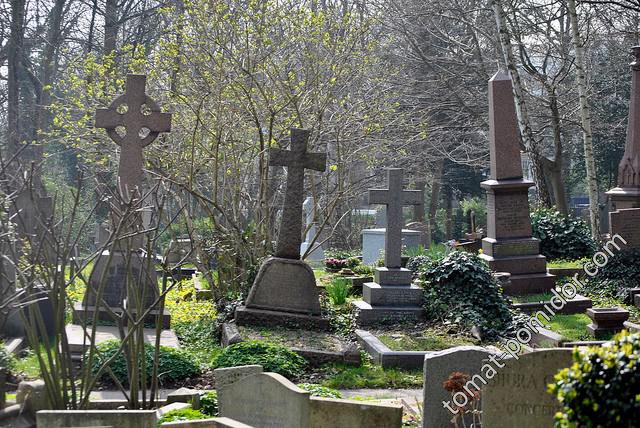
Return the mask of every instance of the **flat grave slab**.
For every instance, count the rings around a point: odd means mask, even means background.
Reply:
[[[85,334],[82,326],[72,324],[66,325],[66,333],[69,341],[69,345],[73,353],[83,353],[87,346],[83,343]],[[120,340],[118,328],[114,326],[98,326],[96,329],[96,345],[109,340]],[[162,330],[160,344],[164,346],[175,348],[180,348],[179,341],[175,333],[171,330]],[[156,337],[156,329],[148,328],[143,331],[145,343],[154,344]]]

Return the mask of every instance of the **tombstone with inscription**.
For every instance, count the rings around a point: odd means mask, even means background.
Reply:
[[[632,70],[632,82],[625,150],[623,157],[619,165],[618,174],[618,186],[607,192],[611,201],[611,206],[613,211],[621,209],[636,208],[640,208],[640,46],[634,46],[632,49],[633,61],[630,65]]]
[[[74,307],[74,322],[80,323],[88,318],[92,319],[97,310],[99,319],[110,321],[111,317],[104,305],[118,312],[126,305],[132,309],[134,304],[130,294],[132,290],[139,291],[142,302],[142,309],[146,310],[154,304],[159,295],[156,272],[152,261],[142,248],[143,242],[142,228],[143,218],[134,213],[127,219],[127,224],[120,237],[98,256],[89,279],[89,286],[82,302]],[[107,109],[96,110],[95,127],[105,128],[108,135],[121,149],[118,174],[118,190],[123,203],[141,198],[143,181],[143,149],[154,141],[161,132],[169,132],[171,128],[171,114],[161,112],[159,105],[145,93],[146,76],[129,74],[126,81],[125,93],[115,99]],[[163,328],[169,328],[170,320],[168,312],[161,315]],[[117,225],[120,209],[116,205],[112,209],[112,217]],[[149,319],[154,320],[158,313],[154,309],[150,314]]]
[[[305,240],[301,245],[300,251],[303,256],[310,247],[311,249],[306,258],[309,261],[324,261],[324,251],[320,242],[320,238],[318,235],[318,229],[315,216],[314,198],[310,196],[306,198],[303,204],[303,210],[305,214],[306,231]]]
[[[375,269],[375,282],[363,284],[363,300],[355,301],[354,305],[359,309],[358,320],[359,325],[375,324],[382,322],[395,322],[409,320],[418,320],[423,317],[422,300],[422,289],[412,284],[412,274],[410,270],[401,267],[403,207],[407,205],[421,204],[423,200],[423,192],[418,190],[403,190],[403,169],[388,169],[388,189],[373,189],[369,191],[369,204],[384,204],[387,208],[387,226],[385,235],[385,265]]]
[[[287,167],[287,178],[284,204],[274,257],[270,257],[262,264],[246,301],[246,305],[237,309],[235,315],[236,322],[241,325],[247,324],[303,326],[325,329],[329,326],[328,321],[320,316],[319,294],[313,270],[304,261],[300,260],[300,251],[302,240],[302,212],[305,168],[324,172],[326,165],[326,154],[307,152],[307,145],[310,131],[293,128],[291,132],[291,150],[285,150],[272,148],[269,152],[269,165]]]
[[[526,427],[531,428],[546,428],[554,426],[554,414],[562,408],[556,397],[547,391],[547,385],[554,382],[554,375],[562,369],[572,365],[572,349],[547,349],[521,355],[518,359],[512,358],[501,360],[501,364],[492,378],[486,379],[488,383],[482,390],[482,414],[483,426],[494,428]]]
[[[513,97],[511,80],[506,73],[499,71],[489,80],[489,107],[490,141],[491,175],[490,179],[481,183],[487,194],[487,234],[482,243],[483,254],[481,256],[495,272],[511,272],[511,281],[505,292],[513,295],[544,292],[554,287],[555,277],[547,272],[546,259],[540,252],[540,241],[532,236],[529,206],[528,190],[534,183],[524,179],[521,165],[520,140]]]
[[[281,375],[273,373],[259,373],[243,377],[218,389],[218,400],[220,415],[257,427],[290,428],[310,427],[310,393],[299,388]]]
[[[630,208],[628,209],[620,209],[610,213],[610,230],[611,236],[619,235],[627,243],[622,245],[623,249],[640,249],[640,208]]]

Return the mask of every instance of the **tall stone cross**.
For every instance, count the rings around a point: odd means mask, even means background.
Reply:
[[[269,149],[269,166],[287,166],[287,177],[285,197],[275,257],[291,259],[300,259],[300,248],[302,240],[302,211],[304,187],[304,173],[306,168],[318,171],[326,171],[326,154],[307,152],[307,143],[309,136],[309,130],[291,128],[291,150],[285,150],[274,148]]]
[[[403,190],[403,169],[396,168],[388,169],[388,189],[373,189],[369,190],[369,204],[382,204],[387,206],[387,224],[385,236],[385,266],[389,268],[401,268],[402,239],[402,229],[404,221],[403,216],[403,206],[408,205],[418,205],[423,204],[423,191],[419,190]]]
[[[117,97],[107,109],[97,109],[95,119],[95,128],[105,128],[108,135],[121,149],[118,175],[120,191],[124,195],[130,195],[141,185],[143,174],[143,149],[154,141],[161,132],[169,132],[171,128],[171,114],[161,112],[158,104],[145,93],[146,75],[129,74],[126,81],[125,93]]]

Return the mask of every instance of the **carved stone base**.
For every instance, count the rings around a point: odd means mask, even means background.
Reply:
[[[299,260],[271,257],[264,262],[259,271],[246,302],[247,309],[262,309],[272,311],[288,312],[318,316],[321,312],[318,289],[313,271],[305,262]]]
[[[278,327],[301,328],[328,331],[330,328],[330,321],[319,316],[315,316],[296,313],[268,310],[252,308],[241,306],[236,309],[235,314],[235,321],[237,325]]]

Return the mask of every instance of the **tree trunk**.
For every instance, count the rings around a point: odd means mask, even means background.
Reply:
[[[7,88],[7,138],[9,157],[20,150],[21,133],[19,117],[20,115],[20,77],[22,73],[22,64],[24,29],[25,0],[11,0],[11,17],[10,36],[8,42],[8,54],[7,63],[8,67]]]
[[[566,191],[563,176],[563,166],[564,162],[563,145],[561,130],[561,122],[557,96],[555,88],[549,86],[549,107],[551,111],[551,119],[554,143],[554,160],[549,162],[549,167],[550,179],[556,207],[560,212],[566,215],[568,214],[568,208]]]
[[[118,29],[118,21],[117,0],[106,0],[105,5],[105,11],[104,42],[103,55],[108,55],[114,52],[116,48],[117,35]]]
[[[433,241],[434,236],[433,235],[436,230],[436,219],[437,211],[439,203],[444,167],[444,160],[440,160],[437,165],[435,173],[433,178],[431,190],[431,196],[429,210],[429,217],[428,221],[429,225],[429,235],[430,233],[429,241]]]
[[[575,62],[582,128],[587,185],[589,198],[589,210],[592,236],[597,239],[600,233],[599,216],[599,204],[597,180],[597,174],[593,150],[591,118],[588,97],[588,92],[586,80],[585,62],[584,55],[584,45],[579,32],[578,23],[578,19],[575,0],[567,0],[567,6],[570,18],[572,33],[572,38],[575,50],[576,61]]]

